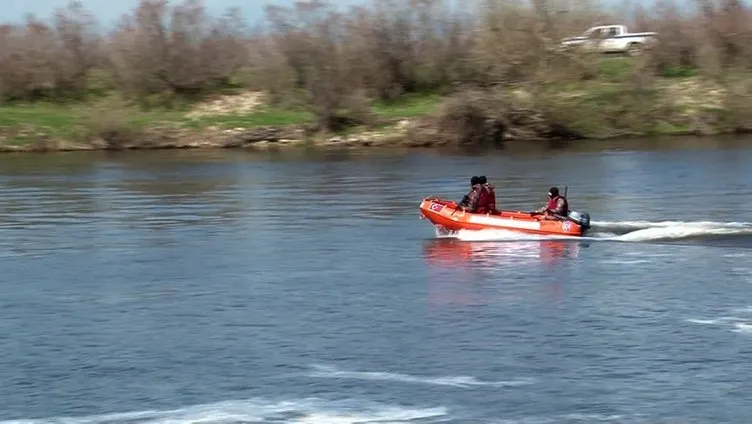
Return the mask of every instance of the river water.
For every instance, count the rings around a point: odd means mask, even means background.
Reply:
[[[625,142],[556,150],[531,149],[467,154],[422,152],[337,154],[162,151],[0,156],[0,422],[5,423],[553,423],[747,423],[752,409],[752,142],[676,140],[667,142]],[[458,239],[439,238],[429,223],[418,219],[418,200],[432,194],[459,200],[473,174],[485,174],[496,184],[498,201],[504,208],[528,210],[540,206],[550,185],[568,186],[572,208],[591,213],[595,231],[583,240],[524,237],[501,233],[458,234]]]

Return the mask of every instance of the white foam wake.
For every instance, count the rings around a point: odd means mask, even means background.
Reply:
[[[591,230],[597,239],[597,233],[604,233],[608,239],[620,241],[634,241],[632,242],[659,240],[670,240],[709,236],[737,236],[752,235],[752,223],[742,222],[687,221],[663,221],[659,222],[639,221],[611,222],[602,222],[596,221],[591,224]]]
[[[752,317],[723,316],[713,319],[706,319],[690,318],[685,320],[688,322],[703,325],[707,325],[724,326],[730,329],[730,331],[741,333],[752,333]],[[737,308],[732,311],[738,314],[744,314],[748,315],[752,314],[752,306],[748,306],[743,308]]]
[[[277,402],[261,399],[233,400],[209,404],[191,406],[172,410],[154,410],[106,414],[80,417],[65,417],[42,419],[0,421],[0,424],[83,424],[172,424],[203,423],[208,424],[255,423],[324,424],[406,423],[412,420],[446,417],[447,411],[444,407],[420,409],[373,404],[354,400],[335,402],[312,398],[295,401],[285,401]]]
[[[518,379],[507,381],[483,381],[471,376],[445,376],[439,377],[417,376],[396,373],[382,372],[354,371],[345,371],[332,366],[318,365],[313,365],[314,370],[306,375],[311,377],[322,378],[344,378],[364,380],[390,381],[407,383],[437,385],[465,388],[476,386],[505,387],[533,384],[531,379]]]
[[[639,221],[623,221],[619,222],[599,221],[592,221],[589,233],[584,237],[524,234],[520,232],[494,229],[473,231],[469,230],[463,230],[450,234],[443,234],[437,233],[437,237],[448,237],[455,238],[465,241],[526,241],[549,240],[594,240],[632,242],[641,242],[722,236],[752,236],[752,223],[744,222],[682,221],[663,221],[659,222]]]
[[[502,419],[495,421],[488,421],[488,424],[570,424],[593,423],[610,422],[614,421],[619,422],[627,422],[635,424],[638,422],[643,423],[647,423],[650,421],[636,421],[641,417],[637,416],[626,417],[621,415],[589,414],[576,413],[570,414],[551,416],[530,416],[511,419]]]

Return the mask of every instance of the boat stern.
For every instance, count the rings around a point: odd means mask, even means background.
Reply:
[[[569,211],[567,218],[579,226],[581,236],[586,234],[591,228],[590,216],[588,213],[576,211]]]

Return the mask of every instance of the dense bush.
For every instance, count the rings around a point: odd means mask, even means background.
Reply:
[[[426,92],[452,93],[465,86],[477,91],[495,87],[526,87],[533,93],[546,86],[602,78],[613,79],[595,57],[561,52],[556,48],[559,40],[597,24],[626,23],[633,29],[659,32],[659,45],[639,61],[638,73],[671,77],[701,74],[724,81],[727,73],[745,71],[752,63],[752,35],[748,8],[736,0],[697,0],[697,10],[684,14],[673,0],[660,0],[650,9],[638,6],[614,12],[585,1],[565,9],[562,3],[552,0],[534,0],[529,4],[513,0],[483,0],[454,11],[444,0],[375,0],[367,7],[354,7],[342,12],[318,1],[297,2],[295,7],[268,6],[266,26],[248,29],[236,8],[219,17],[209,16],[199,0],[186,0],[172,7],[164,0],[142,0],[134,10],[122,18],[114,30],[104,33],[91,15],[75,2],[55,12],[47,23],[30,16],[24,25],[0,25],[0,99],[5,102],[39,100],[69,101],[104,95],[114,90],[145,107],[173,106],[175,102],[238,86],[265,90],[274,102],[307,107],[315,113],[322,128],[335,129],[345,124],[370,122],[367,104],[371,99],[389,103],[405,93]],[[466,99],[454,102],[467,110],[444,113],[447,119],[473,126],[481,106],[468,105]],[[632,69],[627,77],[641,79]]]

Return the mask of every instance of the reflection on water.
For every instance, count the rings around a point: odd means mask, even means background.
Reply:
[[[456,268],[492,268],[543,265],[554,265],[564,258],[577,258],[581,248],[590,246],[589,244],[575,241],[563,240],[522,241],[504,242],[469,242],[448,238],[439,238],[428,241],[424,246],[424,256],[429,264],[443,267]]]
[[[36,177],[45,178],[54,178],[69,177],[93,172],[99,165],[101,160],[107,156],[103,153],[75,152],[67,152],[63,153],[39,154],[0,154],[0,181],[9,181],[18,178]]]
[[[563,281],[568,275],[567,264],[579,256],[581,249],[586,248],[590,245],[579,241],[547,240],[533,241],[495,242],[467,242],[454,239],[440,239],[429,240],[424,246],[424,257],[429,267],[429,302],[432,306],[447,305],[460,306],[483,305],[500,302],[504,303],[515,302],[540,295],[541,290],[549,300],[556,301],[561,298]],[[517,284],[522,280],[531,278],[537,279],[539,283],[534,286]]]

